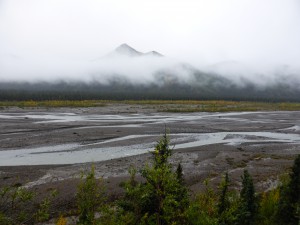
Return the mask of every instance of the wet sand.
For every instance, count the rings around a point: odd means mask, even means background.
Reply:
[[[73,208],[77,182],[81,172],[90,168],[92,163],[95,165],[96,175],[104,178],[112,199],[122,193],[118,183],[127,178],[129,165],[133,165],[140,168],[151,161],[149,151],[153,149],[156,142],[164,131],[165,126],[169,129],[171,141],[174,150],[171,160],[175,168],[178,163],[182,164],[186,181],[190,188],[195,193],[202,189],[204,179],[209,177],[213,186],[217,185],[223,173],[228,170],[234,187],[240,188],[240,177],[244,169],[248,169],[255,181],[257,190],[266,190],[276,185],[279,175],[286,171],[292,164],[295,155],[300,153],[300,112],[282,111],[260,112],[224,113],[158,113],[155,107],[140,105],[132,105],[112,104],[105,107],[91,108],[35,108],[29,109],[11,108],[0,110],[0,187],[17,183],[41,193],[56,187],[61,193],[56,201],[57,209],[67,210]]]

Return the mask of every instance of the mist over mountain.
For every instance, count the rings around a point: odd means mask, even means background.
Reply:
[[[236,61],[225,61],[199,69],[189,64],[165,56],[155,50],[145,53],[137,50],[127,44],[122,44],[114,50],[99,58],[92,60],[81,61],[51,60],[46,63],[41,59],[24,59],[19,56],[12,55],[2,56],[0,61],[2,65],[0,87],[0,100],[27,99],[143,99],[222,99],[245,100],[300,101],[299,78],[299,72],[291,70],[288,66],[279,67],[271,71],[255,71],[251,67]],[[18,65],[13,67],[10,65]]]

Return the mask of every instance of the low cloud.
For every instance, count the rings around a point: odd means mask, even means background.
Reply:
[[[177,60],[166,57],[148,56],[141,56],[135,57],[120,55],[109,57],[105,56],[95,60],[74,60],[58,58],[46,58],[42,57],[22,58],[22,56],[10,55],[3,55],[0,59],[1,72],[0,77],[1,82],[28,82],[32,83],[45,82],[55,83],[60,82],[83,82],[87,84],[95,82],[102,84],[108,84],[112,82],[125,82],[137,85],[143,85],[152,84],[161,85],[159,77],[164,77],[168,79],[172,79],[181,84],[189,84],[193,85],[195,73],[199,73],[208,78],[215,76],[219,76],[224,78],[241,87],[251,83],[260,88],[271,86],[281,83],[289,85],[290,87],[297,88],[300,83],[300,74],[298,69],[286,65],[265,67],[258,70],[251,66],[237,61],[226,61],[211,65],[201,67],[193,66],[188,63],[184,63]]]

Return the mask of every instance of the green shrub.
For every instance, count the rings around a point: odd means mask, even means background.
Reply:
[[[257,224],[262,225],[276,224],[276,213],[278,209],[279,200],[280,192],[279,188],[278,188],[271,190],[272,191],[262,193],[259,204],[258,220]]]
[[[77,223],[77,224],[84,225],[88,225],[95,224],[96,222],[95,217],[95,213],[97,212],[101,212],[101,208],[103,205],[105,199],[104,188],[101,179],[96,179],[95,176],[95,171],[94,166],[92,166],[91,170],[85,177],[83,173],[81,179],[81,180],[78,186],[78,191],[76,196],[77,198],[77,202],[79,214],[79,219]]]

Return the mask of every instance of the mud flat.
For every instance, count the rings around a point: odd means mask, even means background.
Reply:
[[[276,183],[279,175],[291,166],[295,155],[300,153],[300,111],[237,112],[231,113],[160,113],[155,109],[148,106],[139,105],[131,106],[120,104],[110,104],[105,107],[85,108],[31,108],[23,109],[11,107],[0,111],[0,187],[17,183],[29,188],[33,188],[42,194],[46,189],[57,188],[61,194],[57,204],[64,209],[72,208],[76,186],[81,171],[90,168],[92,162],[95,166],[97,176],[106,178],[106,183],[113,198],[121,193],[118,184],[128,176],[127,170],[131,164],[139,168],[151,161],[149,151],[153,150],[156,142],[160,137],[166,126],[170,132],[171,145],[175,147],[171,160],[175,167],[178,163],[182,164],[186,180],[192,191],[197,192],[202,188],[204,179],[210,177],[212,184],[217,184],[225,171],[229,172],[232,181],[236,188],[240,188],[240,176],[243,170],[247,168],[253,176],[259,190],[265,190],[273,187]]]

